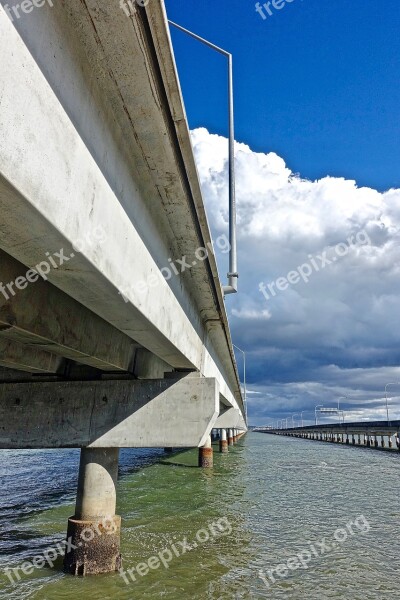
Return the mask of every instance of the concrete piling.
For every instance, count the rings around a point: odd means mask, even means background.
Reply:
[[[234,445],[233,436],[233,431],[232,429],[228,429],[228,446],[232,446]]]
[[[208,436],[207,442],[203,446],[199,448],[199,460],[198,465],[202,468],[213,468],[213,452],[212,445],[211,436]]]
[[[116,484],[118,473],[118,467],[119,449],[113,448],[104,449],[100,448],[82,448],[81,452],[75,515],[68,520],[67,540],[71,541],[67,546],[64,562],[64,570],[68,573],[75,575],[88,575],[113,572],[118,570],[121,566],[120,543],[121,518],[115,514],[116,504]]]
[[[221,429],[220,436],[220,440],[219,445],[220,453],[228,453],[228,447],[227,434],[227,430],[225,429]]]

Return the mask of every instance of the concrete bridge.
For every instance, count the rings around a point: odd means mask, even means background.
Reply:
[[[322,442],[340,443],[355,446],[364,446],[373,448],[392,449],[400,450],[400,421],[382,421],[338,423],[287,428],[283,429],[276,429],[267,426],[254,428],[254,432],[257,432],[299,438]],[[393,444],[393,438],[395,438],[395,444]]]
[[[81,453],[76,510],[68,525],[68,535],[75,549],[67,549],[65,568],[74,575],[118,570],[120,562],[120,517],[115,515],[118,456],[120,447],[200,447],[200,466],[212,466],[211,431],[219,429],[221,453],[248,429],[214,249],[228,249],[228,234],[212,241],[206,217],[163,2],[100,2],[93,0],[37,1],[19,4],[0,1],[0,449],[14,449],[78,447]],[[104,536],[104,518],[113,525]]]

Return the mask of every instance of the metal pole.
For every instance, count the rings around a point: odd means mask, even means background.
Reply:
[[[400,385],[400,382],[390,382],[385,385],[385,390],[386,406],[387,418],[387,422],[389,422],[389,418],[388,403],[387,391],[387,387],[391,385]]]
[[[322,407],[324,406],[322,405],[316,405],[315,408],[315,425],[318,425],[317,420],[317,408]]]
[[[233,59],[232,54],[174,22],[170,20],[168,22],[173,26],[209,47],[220,53],[228,58],[228,95],[229,117],[229,230],[230,251],[229,260],[228,285],[222,287],[223,294],[226,295],[236,293],[238,284],[237,261],[236,222],[236,206],[235,183],[235,164],[234,141],[234,107],[233,84]]]
[[[342,418],[344,423],[344,412],[342,411],[340,411],[340,403],[339,405],[340,399],[346,399],[347,401],[347,397],[343,396],[338,398],[338,410],[339,424],[340,422],[340,412],[342,412]]]
[[[385,390],[386,406],[387,418],[387,422],[389,422],[388,404],[387,391],[387,385],[389,384],[386,384],[385,386]]]
[[[238,276],[237,269],[237,253],[236,230],[236,206],[235,183],[235,167],[234,144],[234,111],[233,88],[233,62],[232,55],[228,54],[228,91],[229,113],[229,229],[230,248],[229,271],[228,276],[229,286],[223,286],[224,294],[229,294],[237,292],[237,280]]]

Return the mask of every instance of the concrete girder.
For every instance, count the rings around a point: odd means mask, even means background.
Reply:
[[[29,355],[29,347],[61,356],[106,371],[130,371],[136,345],[130,338],[48,282],[38,276],[34,282],[26,281],[27,268],[0,249],[0,281],[3,285],[3,289],[0,293],[0,336],[28,346],[27,351]],[[25,279],[24,289],[18,289],[14,283],[21,277]],[[24,370],[22,361],[19,369]],[[12,284],[11,288],[7,288],[7,283]]]
[[[103,242],[95,239],[67,265],[49,272],[49,281],[173,367],[199,370],[204,377],[217,377],[223,395],[233,407],[242,404],[222,299],[216,300],[211,291],[219,282],[216,270],[206,274],[211,261],[200,261],[197,270],[167,282],[159,269],[168,265],[168,257],[184,256],[186,247],[173,248],[174,240],[183,240],[203,223],[187,196],[188,190],[177,189],[188,175],[183,168],[179,136],[170,134],[170,108],[155,92],[155,79],[159,78],[159,70],[152,57],[151,40],[142,35],[142,25],[127,18],[118,5],[107,4],[101,12],[86,3],[73,1],[30,14],[29,25],[21,20],[12,25],[0,6],[0,34],[4,42],[4,51],[1,63],[0,94],[2,105],[0,129],[0,197],[2,248],[22,263],[33,267],[42,259],[45,250],[51,254],[65,248],[67,255],[91,233],[101,228],[107,233]],[[190,238],[191,251],[207,239],[205,228],[201,237]],[[127,303],[117,294],[134,285]],[[68,21],[81,15],[81,9],[84,13],[75,32]],[[184,225],[175,216],[181,210],[187,213]],[[173,222],[181,224],[180,235],[171,228]],[[160,193],[168,193],[168,203],[160,202]],[[198,299],[208,299],[199,311]],[[171,54],[171,48],[162,46],[162,52]],[[136,283],[150,284],[142,291]],[[135,153],[129,151],[128,143],[136,146]],[[215,322],[215,331],[209,332],[209,325]],[[154,174],[162,183],[151,181]],[[88,43],[84,48],[81,33]],[[141,152],[142,165],[137,159]]]
[[[0,338],[0,366],[15,370],[19,370],[34,373],[44,373],[55,374],[61,371],[64,361],[60,356],[44,351],[39,348],[30,347],[20,343]]]
[[[240,417],[240,412],[238,409],[230,408],[229,409],[224,411],[225,412],[220,413],[214,425],[215,428],[236,428],[238,425]]]
[[[106,448],[129,447],[195,447],[204,445],[213,428],[219,412],[219,388],[215,378],[194,378],[188,377],[179,380],[163,379],[159,380],[47,382],[0,384],[0,448],[7,449],[76,447]]]

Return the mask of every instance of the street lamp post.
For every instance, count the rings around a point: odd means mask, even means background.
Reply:
[[[342,416],[343,422],[344,424],[344,411],[340,411],[340,400],[342,399],[346,399],[347,401],[347,397],[343,396],[338,398],[338,410],[339,424],[340,422],[340,412],[342,412]]]
[[[318,425],[317,418],[317,408],[325,406],[323,405],[316,405],[315,408],[315,425]]]
[[[229,184],[229,240],[230,244],[229,257],[229,262],[228,285],[221,286],[224,295],[236,293],[238,286],[237,259],[236,224],[236,204],[235,181],[235,154],[234,113],[233,74],[233,57],[231,53],[221,48],[189,30],[170,20],[169,24],[226,57],[228,61],[228,104],[229,126],[229,141],[228,162]]]
[[[390,382],[385,385],[385,394],[386,404],[387,420],[388,424],[389,423],[389,419],[388,402],[387,391],[387,387],[391,385],[400,385],[400,382]]]
[[[291,418],[292,420],[292,428],[294,428],[294,417],[296,416],[300,416],[300,414],[298,413],[294,413]]]

